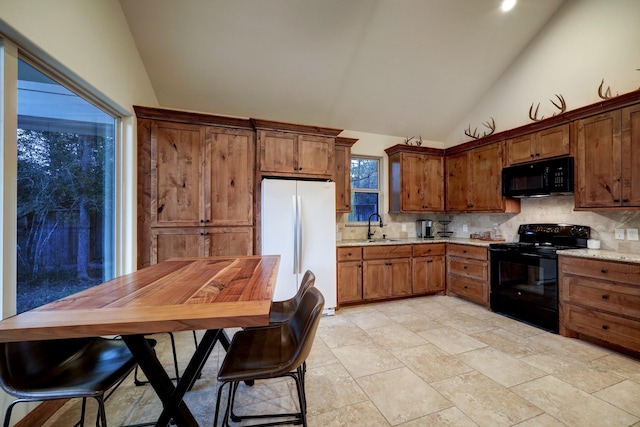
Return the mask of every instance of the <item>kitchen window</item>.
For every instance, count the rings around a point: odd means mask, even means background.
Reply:
[[[351,184],[351,202],[352,210],[348,217],[348,222],[367,222],[371,214],[376,213],[380,213],[381,195],[380,185],[381,179],[380,167],[381,163],[381,158],[352,155],[350,168]]]

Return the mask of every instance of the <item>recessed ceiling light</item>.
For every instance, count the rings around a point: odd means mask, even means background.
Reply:
[[[503,0],[501,7],[501,9],[503,12],[507,12],[511,10],[515,5],[517,0]]]

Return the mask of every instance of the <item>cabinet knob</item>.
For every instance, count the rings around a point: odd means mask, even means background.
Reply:
[[[602,299],[606,300],[609,299],[609,295],[605,294],[603,294],[602,297]]]
[[[623,203],[628,203],[629,201],[629,199],[627,198],[623,198]]]
[[[602,329],[604,330],[608,330],[609,329],[608,325],[602,325]]]
[[[602,270],[601,268],[601,273],[605,273],[604,274],[608,273],[608,270],[604,268]]]
[[[467,266],[464,266],[463,269],[466,270],[467,270]]]
[[[538,153],[536,153],[536,157],[540,157],[540,154]]]
[[[468,289],[468,286],[466,285],[465,284],[464,289]]]
[[[530,155],[531,158],[534,158],[535,156],[532,152]]]
[[[615,203],[618,203],[619,201],[619,199],[613,199],[614,204]]]
[[[432,260],[427,260],[427,263],[431,263],[434,261]]]

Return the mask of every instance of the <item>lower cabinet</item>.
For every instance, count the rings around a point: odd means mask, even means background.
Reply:
[[[445,288],[445,244],[409,244],[405,245],[387,245],[355,247],[337,247],[337,272],[338,304],[351,304],[360,302],[380,300],[442,292]]]
[[[151,230],[151,265],[173,257],[201,257],[231,255],[253,255],[253,227],[180,227],[174,228],[160,227]]]
[[[640,264],[571,257],[560,255],[559,261],[560,305],[560,333],[565,336],[591,338],[632,351],[635,356],[640,356]]]
[[[489,308],[489,266],[488,249],[484,247],[458,244],[447,244],[447,292],[472,301],[485,306]]]

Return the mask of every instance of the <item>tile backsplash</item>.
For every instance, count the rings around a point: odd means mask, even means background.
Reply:
[[[382,233],[391,238],[407,238],[416,236],[415,219],[433,219],[435,232],[443,229],[438,221],[445,220],[451,221],[447,228],[454,233],[453,237],[468,238],[471,233],[481,233],[493,230],[494,224],[498,224],[498,229],[507,241],[517,241],[517,229],[520,224],[531,223],[564,223],[591,226],[591,238],[600,240],[602,249],[636,253],[640,253],[640,240],[632,241],[627,239],[626,229],[640,229],[640,211],[606,211],[602,212],[574,211],[574,196],[561,196],[555,197],[522,199],[521,214],[454,214],[448,215],[426,214],[419,215],[401,214],[386,214],[384,220],[385,225],[381,231],[377,223],[371,229],[376,232],[375,237],[382,237]],[[346,226],[347,214],[337,216],[338,239],[362,239],[366,237],[366,226]],[[615,240],[615,229],[625,229],[625,240]],[[462,231],[466,224],[468,231]]]

